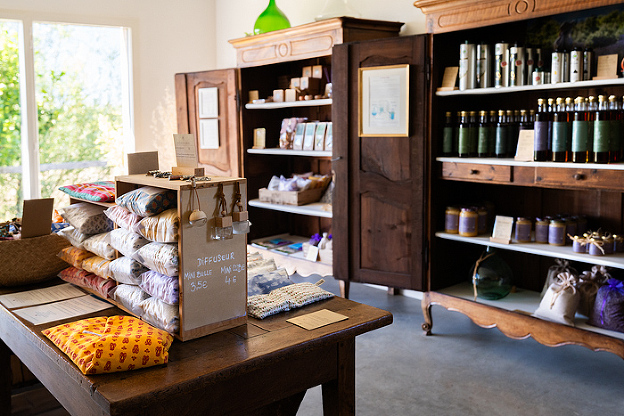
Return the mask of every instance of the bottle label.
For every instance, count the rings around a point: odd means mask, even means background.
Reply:
[[[459,224],[459,214],[451,214],[447,213],[445,217],[445,231],[448,233],[456,233],[458,232]]]
[[[610,124],[608,120],[596,120],[594,123],[594,137],[593,150],[595,153],[602,152],[608,152],[610,148],[609,136]]]
[[[588,150],[588,123],[585,121],[572,121],[572,152],[584,152]]]
[[[549,226],[549,244],[554,245],[564,245],[565,241],[565,227],[563,226]]]
[[[468,155],[470,152],[470,137],[469,128],[465,127],[461,127],[459,128],[458,151],[459,155]]]
[[[460,215],[458,228],[459,234],[463,235],[465,234],[471,236],[477,235],[477,216],[468,216]]]
[[[536,121],[534,124],[534,151],[548,151],[548,141],[549,125],[548,121]]]
[[[478,154],[488,154],[489,152],[490,147],[489,140],[489,132],[487,127],[479,127],[478,132],[478,151],[477,149]]]
[[[507,127],[503,126],[496,127],[495,142],[495,155],[505,155],[507,152],[507,140],[508,142],[507,133]]]
[[[549,227],[549,225],[536,224],[535,227],[535,238],[536,242],[543,243],[548,243]]]
[[[610,144],[609,146],[611,151],[619,151],[620,147],[621,137],[621,120],[611,120],[609,126],[610,124],[610,131],[609,129],[610,134],[609,138]]]
[[[552,133],[553,131],[552,142],[552,152],[564,152],[568,150],[567,143],[567,136],[568,122],[553,122]]]
[[[442,149],[444,154],[449,154],[453,153],[453,128],[451,127],[444,127],[443,132],[443,149]]]
[[[475,154],[477,153],[478,145],[478,128],[476,127],[470,127],[469,130],[469,136],[470,146],[469,150],[471,154]]]

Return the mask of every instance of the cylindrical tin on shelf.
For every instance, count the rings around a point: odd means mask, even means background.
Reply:
[[[583,80],[583,52],[579,49],[575,48],[570,54],[570,69],[569,82],[575,82]]]
[[[525,67],[524,48],[520,46],[515,45],[509,49],[509,86],[520,86],[524,85],[525,73]]]
[[[587,49],[583,51],[583,80],[591,80],[592,75],[591,70],[592,70],[593,56],[593,50],[589,49]]]
[[[459,75],[459,89],[462,90],[471,89],[475,88],[476,82],[476,45],[467,41],[460,45]]]
[[[553,51],[551,57],[552,55],[551,64],[551,82],[552,84],[563,82],[563,69],[564,53],[559,51]]]
[[[477,47],[476,70],[476,83],[478,88],[487,88],[492,86],[492,61],[491,46],[487,44],[478,44]]]
[[[570,52],[566,51],[563,52],[562,71],[562,82],[569,82],[570,80]]]
[[[528,46],[525,50],[526,75],[526,80],[525,84],[531,84],[532,75],[536,67],[535,53],[535,49]]]
[[[504,42],[500,42],[495,44],[494,52],[495,56],[494,81],[494,87],[505,87],[509,86],[509,44]]]

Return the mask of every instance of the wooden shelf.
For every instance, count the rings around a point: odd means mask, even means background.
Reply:
[[[317,274],[323,276],[333,276],[333,268],[332,264],[316,261],[316,262],[305,259],[302,252],[288,254],[252,244],[259,241],[264,241],[276,238],[280,238],[292,241],[298,243],[308,242],[309,238],[287,234],[281,234],[273,236],[257,239],[252,241],[247,250],[249,252],[257,251],[263,254],[263,258],[269,258],[274,259],[278,267],[284,267],[289,275],[297,273],[303,276],[308,276],[313,274]]]
[[[486,305],[510,311],[522,313],[526,315],[531,315],[538,307],[541,300],[541,294],[537,292],[521,289],[517,289],[516,293],[511,293],[502,299],[496,300],[488,300],[477,298],[477,303]],[[468,281],[439,291],[438,292],[443,294],[456,297],[474,302],[474,296],[473,287]],[[588,317],[576,313],[575,320],[575,328],[581,329],[606,335],[624,340],[624,333],[604,329],[592,326],[587,323]]]
[[[317,217],[332,218],[332,210],[328,211],[323,208],[330,204],[327,204],[318,202],[300,206],[290,205],[273,204],[260,201],[259,199],[253,199],[248,202],[249,206],[297,214]]]
[[[332,105],[332,98],[327,99],[307,100],[303,101],[289,102],[272,102],[253,104],[255,103],[249,103],[245,104],[245,109],[276,109],[285,108],[306,107],[317,106]]]
[[[325,151],[315,150],[295,150],[291,149],[271,148],[268,149],[247,149],[247,153],[252,154],[278,155],[283,156],[296,156],[319,157],[332,157],[332,150]]]
[[[527,161],[519,161],[512,158],[470,158],[448,157],[437,157],[435,161],[442,162],[490,165],[507,166],[540,167],[545,167],[583,169],[612,170],[624,170],[624,163],[601,164],[591,163],[549,162]]]
[[[603,86],[607,86],[624,85],[624,78],[616,79],[592,80],[586,81],[568,82],[553,84],[531,85],[523,86],[479,88],[464,90],[440,91],[435,92],[437,96],[459,96],[482,95],[500,94],[531,91],[543,91],[567,89],[593,88]]]
[[[591,264],[602,265],[620,269],[624,269],[624,253],[610,254],[602,256],[595,256],[584,253],[574,253],[571,245],[565,246],[556,246],[547,244],[533,243],[517,243],[513,242],[509,244],[496,243],[489,240],[489,236],[485,237],[464,237],[457,234],[451,234],[443,232],[436,232],[435,235],[439,238],[473,244],[493,247],[506,250],[519,252],[555,258],[559,258]]]

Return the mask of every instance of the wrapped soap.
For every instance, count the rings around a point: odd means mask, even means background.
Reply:
[[[574,320],[580,299],[580,295],[576,288],[578,281],[577,277],[569,272],[558,273],[555,281],[549,287],[543,297],[538,308],[534,313],[533,316],[547,320],[571,326],[574,326]]]

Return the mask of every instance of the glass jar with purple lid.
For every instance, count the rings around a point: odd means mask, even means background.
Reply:
[[[550,220],[547,218],[536,218],[535,227],[535,242],[537,243],[548,244],[548,233]]]
[[[565,245],[565,231],[566,225],[564,221],[559,219],[554,219],[550,221],[549,228],[549,237],[548,241],[550,245],[562,246]]]
[[[530,219],[522,217],[518,217],[516,221],[515,230],[515,238],[518,243],[527,243],[531,242],[531,236],[532,222]]]

